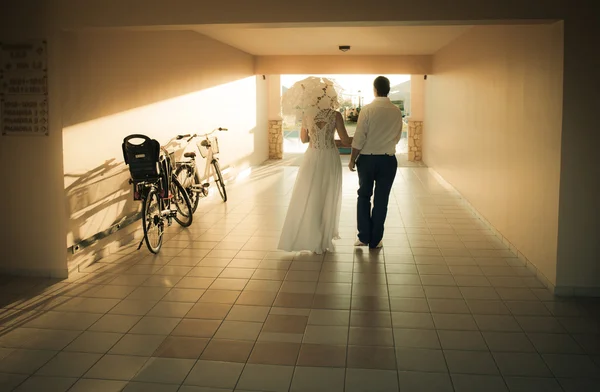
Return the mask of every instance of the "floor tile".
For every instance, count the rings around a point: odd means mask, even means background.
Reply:
[[[309,325],[319,325],[342,326],[349,326],[350,312],[349,310],[316,309],[311,310],[308,322]]]
[[[93,379],[82,379],[78,380],[68,392],[120,392],[128,385],[126,381],[107,380]]]
[[[347,368],[372,369],[381,369],[396,370],[395,348],[391,347],[357,346],[348,346],[347,363]]]
[[[497,352],[534,352],[536,351],[530,340],[528,339],[527,335],[521,332],[483,332],[483,335],[490,350]]]
[[[156,357],[191,359],[198,359],[205,349],[210,339],[204,338],[168,336],[161,344],[152,355]]]
[[[539,353],[570,354],[584,354],[584,352],[580,345],[568,334],[556,334],[534,333],[530,333],[527,335]]]
[[[511,315],[510,311],[502,301],[488,300],[471,299],[467,298],[466,300],[467,304],[471,310],[474,315]]]
[[[217,320],[223,320],[228,314],[232,306],[228,304],[208,303],[196,303],[186,315],[186,318],[212,319]]]
[[[58,377],[38,376],[32,376],[19,386],[19,387],[13,390],[16,392],[35,392],[39,391],[50,392],[67,392],[77,380],[77,378]],[[0,380],[0,388],[4,387],[4,385]]]
[[[521,332],[522,330],[520,326],[517,322],[515,318],[511,316],[499,315],[474,315],[474,318],[478,326],[481,331],[496,332]]]
[[[147,357],[112,355],[104,355],[85,375],[86,378],[117,380],[131,380],[143,366],[148,359]]]
[[[199,360],[194,366],[185,380],[183,384],[205,387],[226,388],[233,389],[236,385],[244,367],[244,364],[238,363],[223,362]]]
[[[565,392],[595,392],[599,390],[600,386],[600,379],[596,378],[559,378],[559,382]]]
[[[257,306],[238,305],[234,305],[228,314],[225,320],[236,321],[240,321],[261,322],[261,323],[265,322],[269,313],[270,309],[269,307]]]
[[[250,341],[242,341],[218,339],[213,339],[208,345],[202,354],[201,359],[206,360],[228,362],[235,362],[246,363],[254,345],[254,343]]]
[[[237,386],[238,389],[259,390],[267,392],[286,392],[289,390],[294,371],[294,366],[288,366],[262,365],[258,364],[247,364],[243,371]]]
[[[129,382],[123,391],[124,392],[177,392],[179,389],[179,384],[162,384],[147,382]]]
[[[456,392],[479,392],[483,391],[488,392],[507,392],[509,391],[504,381],[501,377],[497,376],[473,375],[461,374],[453,374],[451,377]]]
[[[132,355],[150,357],[152,355],[165,339],[166,335],[148,335],[126,334],[113,346],[109,352],[109,354],[122,355]]]
[[[448,374],[444,373],[437,373],[406,371],[398,371],[400,391],[405,392],[453,392],[454,390],[451,380]]]
[[[420,348],[424,348],[437,349],[441,348],[437,332],[434,330],[412,329],[393,329],[395,344],[397,347]]]
[[[0,360],[0,372],[7,373],[33,374],[36,371],[51,360],[57,353],[56,351],[42,350],[16,349],[4,358],[5,359]]]
[[[300,348],[300,343],[276,342],[257,342],[254,347],[247,363],[274,365],[285,365],[294,366],[297,361]]]
[[[303,343],[310,344],[318,344],[341,345],[346,345],[348,337],[348,327],[328,326],[314,326],[310,325],[306,327]]]
[[[236,321],[223,321],[214,336],[217,339],[246,340],[251,341],[255,341],[258,337],[263,326],[262,323]]]
[[[63,377],[78,378],[82,376],[101,358],[101,354],[82,353],[63,352],[59,353],[35,373],[36,375],[43,376],[50,376]]]
[[[183,319],[172,331],[172,336],[187,337],[206,338],[210,338],[214,336],[216,332],[223,323],[219,320],[188,319]]]
[[[344,392],[345,375],[345,369],[339,368],[311,367],[302,367],[298,366],[295,369],[290,389],[290,392]]]
[[[109,314],[123,315],[138,316],[142,316],[146,314],[155,306],[158,300],[143,300],[125,299],[118,304],[110,310]]]
[[[236,301],[240,295],[241,291],[222,290],[218,290],[208,289],[202,296],[199,301],[201,303],[215,303],[228,304],[233,305]]]
[[[240,295],[235,303],[239,305],[272,306],[274,302],[278,292],[262,291],[250,291],[244,290]]]
[[[396,371],[375,369],[347,369],[346,374],[346,384],[345,391],[352,392],[379,392],[398,391],[398,376]]]
[[[350,327],[349,332],[348,344],[362,346],[387,346],[394,347],[393,332],[392,328],[379,328],[357,327]]]
[[[93,353],[106,353],[120,340],[123,334],[119,333],[86,331],[84,332],[63,350],[63,351]]]
[[[391,321],[391,314],[388,312],[380,312],[358,311],[352,311],[350,315],[350,325],[354,327],[382,327],[389,328],[392,326]]]
[[[264,325],[263,332],[291,333],[304,333],[308,322],[309,317],[303,316],[281,315],[269,315]]]
[[[134,377],[134,381],[170,384],[181,384],[184,380],[195,363],[195,360],[190,359],[170,358],[157,358],[153,357],[148,360],[138,374]]]
[[[461,331],[439,330],[438,333],[442,348],[446,350],[467,350],[488,351],[488,347],[480,332],[476,331]]]
[[[103,332],[124,333],[128,332],[129,330],[141,320],[141,316],[125,315],[107,314],[101,318],[93,325],[88,329],[91,331]]]
[[[510,391],[511,392],[563,392],[563,391],[558,382],[553,378],[524,377],[504,377]]]
[[[504,376],[517,376],[540,377],[552,377],[552,374],[538,353],[513,353],[505,352],[503,353],[494,353],[493,355],[497,365]]]
[[[461,299],[429,299],[428,301],[429,307],[432,313],[443,314],[471,314],[470,310],[465,301]]]
[[[552,333],[566,333],[566,331],[560,323],[556,319],[552,317],[536,316],[514,316],[521,327],[525,332],[529,332]]]
[[[432,315],[436,329],[441,330],[460,330],[465,331],[469,330],[474,331],[478,330],[478,327],[474,319],[471,315],[465,314],[434,314]]]
[[[434,325],[433,320],[430,314],[426,313],[402,312],[392,312],[392,324],[394,328],[413,328],[434,329]]]
[[[177,302],[159,301],[147,314],[148,316],[163,317],[167,317],[180,318],[185,316],[193,306],[193,303]]]
[[[129,330],[129,333],[140,334],[146,334],[167,335],[171,333],[179,323],[182,319],[177,318],[153,317],[149,316],[144,316],[133,328]]]
[[[7,391],[11,391],[20,384],[22,384],[29,376],[25,374],[18,374],[0,373],[0,387]]]
[[[430,308],[427,300],[423,298],[401,298],[391,297],[390,300],[391,312],[417,312],[426,313],[430,312]]]
[[[600,376],[600,367],[594,363],[590,357],[586,355],[554,354],[542,354],[542,357],[552,372],[556,377],[587,377],[594,378]]]
[[[450,373],[477,374],[488,375],[495,375],[500,373],[490,353],[485,352],[450,350],[445,350],[444,353]]]
[[[302,344],[300,350],[297,363],[298,366],[307,367],[345,367],[347,346],[343,345],[338,346],[328,345]]]
[[[448,372],[448,368],[442,350],[410,348],[397,348],[396,354],[398,370],[403,371],[418,371],[443,373]]]

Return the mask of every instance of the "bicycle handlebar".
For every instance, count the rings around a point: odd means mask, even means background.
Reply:
[[[184,138],[190,138],[186,141],[189,142],[195,137],[202,136],[207,136],[217,131],[228,131],[228,129],[227,128],[219,127],[208,133],[201,135],[196,134],[192,135],[190,134],[178,135],[176,136],[176,140],[180,140]]]

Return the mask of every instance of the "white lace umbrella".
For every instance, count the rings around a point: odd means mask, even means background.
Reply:
[[[332,80],[325,78],[311,76],[296,83],[282,95],[282,114],[287,115],[295,115],[298,119],[303,113],[316,112],[326,109],[331,109],[336,110],[340,107],[338,96],[342,92],[342,88]]]

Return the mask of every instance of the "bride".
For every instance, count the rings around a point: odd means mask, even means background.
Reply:
[[[300,165],[279,243],[278,249],[286,251],[310,251],[320,254],[333,248],[332,240],[339,238],[339,221],[341,209],[342,189],[342,169],[340,155],[334,139],[336,129],[343,145],[349,146],[353,143],[347,132],[341,114],[336,110],[339,106],[337,94],[332,82],[323,78],[310,78],[302,86],[302,118],[301,139],[303,143],[309,143]]]

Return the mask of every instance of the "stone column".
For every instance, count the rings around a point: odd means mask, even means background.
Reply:
[[[269,120],[269,159],[283,159],[283,139],[282,124],[282,120]]]
[[[268,123],[269,159],[283,159],[283,136],[281,110],[281,86],[280,75],[268,75],[268,111],[269,121]]]
[[[411,75],[411,100],[410,115],[408,118],[408,130],[407,134],[408,142],[408,161],[422,161],[423,126],[424,112],[424,102],[425,84],[426,80],[424,75]]]
[[[422,161],[422,151],[423,121],[420,121],[409,119],[408,124],[408,130],[407,134],[408,142],[408,161]]]

